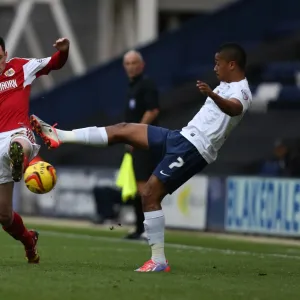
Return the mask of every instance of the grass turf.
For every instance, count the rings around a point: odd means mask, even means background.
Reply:
[[[300,247],[243,242],[204,236],[194,233],[168,232],[166,236],[166,253],[172,269],[172,273],[151,273],[143,274],[132,271],[149,258],[150,253],[147,244],[122,241],[120,237],[125,234],[120,227],[116,230],[100,230],[34,225],[40,232],[39,251],[41,255],[41,265],[28,265],[23,258],[24,254],[22,247],[5,233],[0,233],[1,257],[0,261],[1,267],[0,276],[1,280],[0,291],[1,299],[10,300],[20,299],[25,300],[58,300],[106,299],[110,300],[161,299],[179,300],[214,299],[230,300],[239,299],[299,299],[300,291]]]

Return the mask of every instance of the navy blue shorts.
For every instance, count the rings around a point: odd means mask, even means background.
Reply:
[[[149,149],[157,166],[153,173],[159,180],[163,182],[169,194],[171,194],[192,177],[204,169],[207,165],[207,163],[193,144],[188,141],[185,137],[181,135],[179,130],[169,130],[164,128],[148,125],[148,137]]]

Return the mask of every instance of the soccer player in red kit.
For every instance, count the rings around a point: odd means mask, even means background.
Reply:
[[[31,85],[34,80],[40,76],[49,74],[50,71],[59,69],[63,67],[67,60],[69,51],[69,40],[65,38],[58,39],[53,46],[58,50],[52,57],[39,59],[13,58],[7,61],[7,53],[4,40],[0,36],[0,222],[4,230],[14,238],[19,241],[24,245],[27,259],[29,263],[38,263],[40,259],[36,246],[38,239],[38,232],[31,230],[27,230],[23,223],[22,218],[12,209],[12,195],[14,182],[20,181],[26,168],[31,160],[38,154],[39,146],[35,142],[34,136],[30,128],[29,115],[29,102]]]

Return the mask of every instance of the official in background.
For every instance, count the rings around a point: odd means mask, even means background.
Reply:
[[[124,56],[123,62],[125,70],[129,79],[129,85],[127,95],[127,104],[125,112],[125,122],[132,123],[139,123],[157,125],[159,112],[159,100],[158,91],[153,81],[143,73],[145,64],[142,55],[136,51],[129,51]],[[146,150],[135,149],[128,145],[126,149],[132,153],[134,170],[137,183],[138,194],[133,201],[136,219],[136,226],[135,231],[127,236],[128,239],[140,239],[144,232],[144,216],[142,208],[141,192],[156,166],[153,163],[149,152]]]

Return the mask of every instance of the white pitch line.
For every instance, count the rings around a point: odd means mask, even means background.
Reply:
[[[240,255],[253,256],[262,258],[267,257],[272,257],[286,259],[291,259],[300,260],[300,256],[291,255],[275,253],[262,253],[256,252],[235,250],[204,247],[187,245],[166,243],[165,245],[170,248],[178,249],[183,250],[191,250],[203,252],[215,252],[220,253],[226,255]],[[133,241],[123,240],[120,238],[107,237],[95,236],[80,234],[65,233],[61,232],[51,231],[40,231],[43,235],[60,237],[64,238],[73,239],[81,239],[90,240],[105,241],[109,242],[118,243],[122,242],[128,244],[139,244],[146,245],[146,242],[140,241]]]

